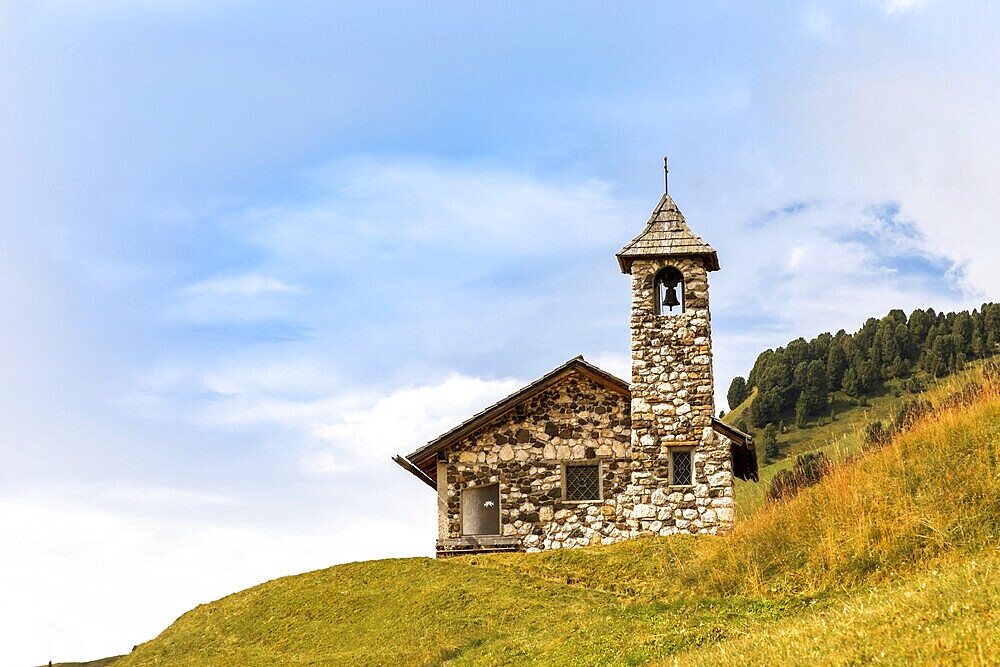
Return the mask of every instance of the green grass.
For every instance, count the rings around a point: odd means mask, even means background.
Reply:
[[[779,471],[791,468],[797,455],[812,451],[823,450],[834,462],[840,462],[855,454],[862,448],[865,429],[870,422],[890,420],[904,402],[922,396],[902,389],[903,381],[889,380],[878,394],[865,398],[863,405],[840,391],[833,393],[827,410],[803,427],[794,426],[794,415],[790,411],[782,415],[784,428],[777,436],[780,458],[772,463],[760,465],[760,479],[758,483],[736,481],[737,518],[743,520],[765,504],[765,493],[771,480]],[[970,365],[969,369],[951,377],[937,380],[920,373],[920,377],[930,388],[929,395],[938,387],[946,387],[976,375],[981,370],[981,362]],[[749,408],[757,392],[755,387],[747,400],[725,415],[723,421],[733,426]],[[757,443],[760,448],[760,436],[758,432]]]
[[[1000,586],[1000,553],[985,553],[977,558],[941,563],[930,571],[906,577],[895,583],[840,597],[823,609],[800,615],[793,623],[764,623],[737,637],[681,654],[677,662],[683,665],[835,664],[964,665],[992,665],[1000,659]]]
[[[995,664],[1000,662],[1000,641],[994,629],[1000,617],[1000,388],[988,382],[973,401],[947,407],[944,399],[975,372],[936,387],[930,396],[941,407],[882,449],[864,455],[789,501],[749,508],[731,537],[694,536],[635,540],[607,547],[459,558],[446,561],[411,559],[356,563],[272,581],[189,611],[156,638],[113,664],[117,667],[140,665],[290,665],[557,664],[564,665],[714,664]]]

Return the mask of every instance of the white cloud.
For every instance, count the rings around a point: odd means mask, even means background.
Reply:
[[[125,484],[102,489],[96,493],[96,496],[107,502],[117,505],[126,505],[133,508],[144,509],[152,508],[157,509],[200,508],[211,506],[233,506],[239,504],[240,500],[232,496],[175,488],[161,485],[143,486],[132,484]]]
[[[932,0],[883,0],[882,7],[885,12],[890,15],[903,13],[918,9],[929,4]]]
[[[913,241],[924,253],[947,257],[965,267],[960,286],[971,299],[1000,298],[1000,267],[995,258],[995,248],[1000,247],[1000,192],[995,185],[1000,178],[1000,166],[994,157],[1000,152],[1000,117],[994,111],[1000,104],[1000,89],[995,84],[1000,61],[994,48],[971,43],[967,52],[954,56],[942,51],[893,52],[876,66],[868,62],[846,64],[833,68],[827,76],[789,89],[785,106],[780,112],[788,138],[785,167],[799,190],[872,203],[894,201],[900,204],[899,218],[912,222],[922,235]]]
[[[795,246],[790,250],[787,266],[790,270],[798,269],[802,264],[803,260],[808,256],[808,248],[801,246]]]
[[[619,240],[616,229],[628,229],[607,184],[596,180],[566,184],[545,181],[525,174],[466,163],[459,165],[410,159],[380,160],[344,160],[316,172],[312,178],[322,193],[308,205],[275,208],[261,207],[240,215],[238,224],[251,230],[251,237],[280,260],[294,258],[300,261],[348,260],[353,267],[362,259],[368,267],[377,269],[379,260],[406,250],[436,250],[437,261],[453,253],[465,253],[468,258],[488,255],[491,263],[499,257],[549,256],[566,246],[567,234],[571,235],[576,250]],[[428,262],[428,255],[420,254],[421,261]]]
[[[453,376],[436,385],[403,388],[371,403],[337,412],[329,412],[310,420],[309,430],[323,444],[306,463],[313,471],[321,472],[347,465],[354,460],[373,462],[383,460],[395,453],[405,454],[457,425],[469,417],[517,390],[527,383],[516,380],[486,380],[461,376]]]
[[[765,215],[763,221],[734,229],[726,243],[742,252],[723,256],[724,270],[712,276],[712,296],[717,408],[726,409],[725,394],[732,376],[746,376],[757,354],[765,349],[780,346],[799,336],[808,337],[843,328],[853,332],[870,316],[882,316],[892,308],[901,308],[908,312],[915,308],[957,309],[967,307],[961,275],[948,276],[949,267],[955,269],[954,261],[937,251],[908,225],[890,223],[874,215],[867,204],[838,200],[788,206],[787,211]]]
[[[306,290],[278,279],[257,273],[240,275],[221,276],[194,283],[179,289],[174,300],[164,309],[174,318],[191,324],[244,323],[281,319],[294,312],[295,298],[301,296]]]
[[[586,356],[586,361],[619,378],[630,382],[631,374],[631,358],[627,353],[605,352]],[[627,326],[627,323],[623,323],[623,327]]]
[[[2,547],[0,625],[3,631],[3,665],[31,665],[54,661],[92,659],[130,651],[132,646],[155,636],[181,614],[196,605],[270,579],[347,561],[407,554],[405,545],[424,544],[429,548],[408,555],[429,555],[431,527],[403,512],[397,519],[355,515],[344,507],[313,519],[310,530],[259,526],[244,529],[229,522],[151,518],[135,510],[122,511],[99,507],[51,488],[43,493],[0,497],[0,543]],[[108,494],[117,498],[192,499],[185,491],[113,489]]]
[[[294,442],[304,470],[319,473],[340,472],[383,465],[392,455],[411,451],[527,384],[517,379],[485,379],[454,374],[437,383],[400,387],[385,393],[359,389],[336,392],[315,367],[293,363],[260,365],[249,363],[245,366],[229,365],[205,370],[164,367],[150,373],[141,393],[133,398],[133,405],[141,405],[152,412],[178,415],[199,427],[244,434],[265,428],[278,428],[284,442]]]
[[[244,275],[220,277],[203,281],[187,286],[182,292],[193,295],[255,297],[266,294],[284,294],[299,293],[301,289],[288,284],[278,279],[257,274],[248,274]]]

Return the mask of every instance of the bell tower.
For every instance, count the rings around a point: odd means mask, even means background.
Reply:
[[[724,533],[732,527],[733,466],[729,445],[713,431],[714,395],[708,273],[720,269],[716,251],[691,230],[666,189],[642,232],[616,255],[623,273],[631,275],[631,442],[633,458],[646,461],[651,475],[633,476],[633,530],[669,533]]]

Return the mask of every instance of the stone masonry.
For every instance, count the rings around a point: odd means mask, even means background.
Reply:
[[[524,404],[521,417],[513,412],[477,434],[462,441],[448,451],[446,464],[448,537],[461,537],[460,497],[462,488],[493,483],[500,483],[502,535],[519,536],[525,550],[607,544],[631,536],[632,528],[621,505],[635,463],[631,458],[628,398],[581,376],[572,376]],[[567,461],[596,460],[601,460],[604,501],[565,501],[562,490],[562,464]]]
[[[731,530],[734,512],[731,443],[713,430],[714,398],[707,274],[702,258],[678,257],[636,260],[631,266],[632,284],[632,363],[631,444],[638,457],[649,462],[647,469],[652,474],[636,483],[644,488],[634,498],[642,513],[652,512],[643,507],[646,503],[681,511],[684,520],[671,531],[715,533]],[[683,274],[683,313],[658,315],[655,305],[654,279],[659,270],[671,265]],[[689,447],[693,449],[694,483],[688,488],[671,487],[669,468],[670,449],[675,447]]]
[[[732,496],[719,493],[713,498],[707,484],[673,488],[662,481],[660,468],[650,469],[647,451],[635,447],[630,428],[629,399],[582,376],[573,376],[529,401],[523,407],[449,448],[444,462],[446,493],[444,511],[448,538],[461,537],[461,491],[465,488],[496,483],[500,485],[502,535],[519,537],[523,550],[532,551],[611,543],[643,535],[667,535],[679,532],[717,532],[715,513],[732,513]],[[563,499],[562,467],[565,462],[600,460],[604,500],[570,501]],[[706,460],[695,463],[700,470],[712,469]]]
[[[720,269],[715,250],[692,232],[672,199],[664,193],[643,231],[616,255],[622,270],[631,279],[631,384],[576,358],[396,462],[438,492],[439,554],[505,550],[534,551],[606,544],[646,535],[725,534],[734,524],[734,478],[757,480],[757,469],[752,438],[715,419],[708,272]],[[680,273],[680,310],[660,312],[657,276],[670,267],[669,287]],[[599,499],[569,500],[566,466],[585,462],[585,469],[574,468],[573,496]],[[463,535],[463,492],[469,507],[467,535]],[[499,534],[485,534],[495,531],[498,510]],[[476,523],[488,515],[489,524]]]

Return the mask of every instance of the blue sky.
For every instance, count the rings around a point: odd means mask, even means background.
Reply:
[[[389,461],[578,353],[616,373],[628,375],[628,285],[612,255],[642,228],[662,189],[661,157],[671,156],[671,192],[694,229],[718,249],[723,269],[711,279],[718,394],[765,348],[828,330],[851,329],[893,307],[968,308],[1000,297],[1000,275],[994,257],[1000,233],[997,9],[987,3],[870,2],[631,4],[627,10],[604,3],[415,3],[47,2],[0,1],[0,410],[5,427],[0,435],[0,586],[6,598],[4,664],[92,658],[129,650],[194,605],[275,576],[362,558],[431,554],[436,527],[432,494]]]

